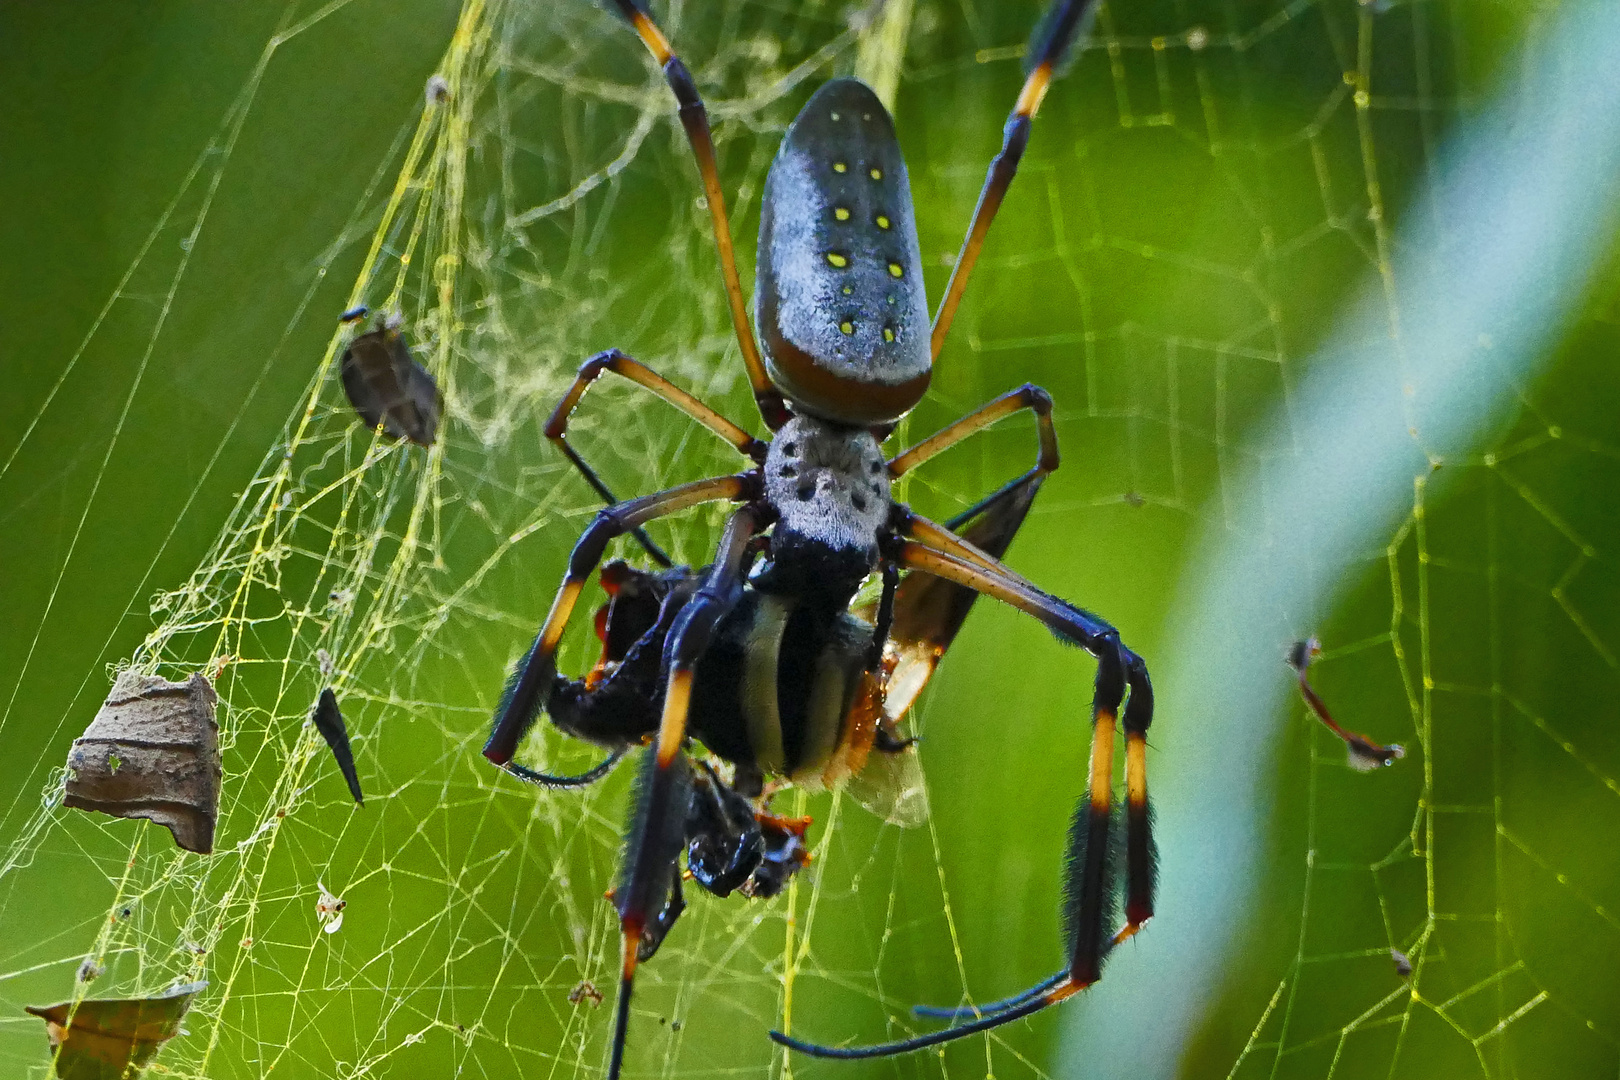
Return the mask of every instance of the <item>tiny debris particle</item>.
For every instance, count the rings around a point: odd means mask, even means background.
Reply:
[[[588,980],[582,980],[568,993],[568,1001],[576,1005],[582,1001],[588,1001],[593,1008],[599,1006],[603,1000],[603,994]]]
[[[92,958],[86,958],[78,968],[76,977],[79,982],[88,983],[97,978],[105,972],[105,966],[98,963]]]
[[[1413,971],[1413,966],[1409,957],[1397,949],[1391,948],[1390,953],[1398,975],[1404,979],[1409,978]]]
[[[1289,648],[1286,659],[1290,667],[1295,670],[1301,694],[1310,709],[1325,726],[1346,745],[1349,765],[1357,771],[1365,772],[1388,766],[1405,755],[1404,747],[1398,744],[1384,745],[1374,742],[1365,736],[1345,729],[1335,722],[1322,699],[1310,685],[1307,676],[1308,667],[1321,652],[1320,643],[1313,637],[1296,642]]]
[[[335,694],[329,686],[322,691],[312,713],[311,719],[333,753],[351,794],[357,804],[364,805],[348,734]]]
[[[452,96],[448,81],[443,75],[435,73],[427,81],[425,87],[425,95],[427,103],[431,106],[449,101]]]

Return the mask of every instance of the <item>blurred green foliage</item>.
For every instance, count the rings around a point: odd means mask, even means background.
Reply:
[[[44,1034],[20,1006],[64,999],[86,956],[107,965],[94,996],[148,992],[197,973],[211,984],[160,1061],[177,1076],[593,1075],[602,1063],[609,1013],[567,998],[582,979],[611,992],[618,945],[607,905],[626,778],[589,793],[539,796],[493,774],[476,755],[501,679],[541,616],[592,500],[539,437],[539,423],[581,357],[615,344],[751,423],[691,165],[661,88],[631,36],[585,1],[491,6],[463,43],[471,58],[442,117],[363,299],[398,303],[450,397],[443,459],[372,445],[321,368],[459,18],[453,2],[330,5],[94,4],[0,8],[4,214],[1,218],[0,573],[7,615],[0,632],[0,1053],[8,1075],[44,1076]],[[1297,704],[1231,755],[1272,754],[1255,850],[1209,854],[1251,868],[1252,904],[1177,917],[1222,920],[1233,937],[1181,1065],[1186,1076],[1598,1077],[1616,1071],[1620,800],[1617,351],[1620,285],[1611,267],[1509,419],[1420,479],[1405,526],[1346,565],[1313,565],[1333,606],[1280,614],[1328,648],[1313,677],[1345,726],[1410,748],[1391,770],[1361,776]],[[1229,520],[1234,481],[1313,364],[1359,361],[1313,352],[1377,271],[1449,133],[1481,98],[1535,64],[1541,13],[1518,5],[1167,0],[1105,8],[1092,46],[1051,93],[928,396],[897,438],[913,440],[1026,379],[1052,391],[1064,457],[1009,561],[1044,586],[1110,618],[1162,674],[1194,539]],[[924,830],[886,828],[847,799],[804,803],[830,837],[798,896],[768,906],[700,897],[639,985],[630,1066],[639,1074],[784,1071],[765,1039],[791,981],[793,1031],[834,1042],[910,1031],[907,1003],[1001,997],[1057,969],[1059,882],[1067,814],[1081,783],[1091,666],[1007,610],[976,610],[916,719],[933,812]],[[158,830],[48,806],[68,744],[156,625],[168,675],[224,654],[227,797],[216,856],[179,856]],[[1037,4],[918,2],[895,112],[911,174],[930,295],[938,297],[1021,74],[1015,58]],[[680,4],[668,24],[711,103],[747,281],[764,167],[799,102],[853,59],[852,7]],[[656,406],[606,385],[592,392],[573,438],[622,494],[734,468],[734,461]],[[795,1075],[1089,1075],[1087,1045],[1114,1037],[1084,998],[1052,1014],[934,1055],[864,1066],[792,1063]],[[902,493],[924,513],[943,517],[1028,465],[1032,433],[1011,422],[933,464]],[[336,656],[368,806],[357,811],[303,717],[320,685],[315,649]],[[703,561],[715,516],[654,529],[682,559]],[[1154,777],[1211,816],[1229,811],[1231,791],[1174,789],[1178,761],[1155,754]],[[545,732],[528,749],[536,761],[582,765],[589,753]],[[341,933],[319,933],[317,881],[349,901]],[[320,403],[274,486],[312,387]],[[1397,976],[1389,948],[1412,953],[1412,980]],[[583,629],[566,655],[589,662]]]

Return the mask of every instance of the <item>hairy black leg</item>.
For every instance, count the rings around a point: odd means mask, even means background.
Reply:
[[[522,738],[536,719],[540,705],[556,684],[555,652],[583,587],[612,539],[649,520],[703,503],[744,497],[752,480],[745,474],[699,481],[608,507],[599,512],[574,547],[567,572],[546,619],[530,649],[514,671],[503,694],[490,735],[483,752],[490,761],[503,767],[511,761]]]
[[[873,1058],[908,1052],[986,1031],[1034,1013],[1080,992],[1099,978],[1103,959],[1112,945],[1140,925],[1131,914],[1120,935],[1109,936],[1106,924],[1113,907],[1111,835],[1113,814],[1112,769],[1121,705],[1129,688],[1133,700],[1125,715],[1128,747],[1133,733],[1144,737],[1153,703],[1144,663],[1121,643],[1117,632],[1105,622],[1026,583],[976,549],[960,556],[913,541],[899,541],[889,554],[902,567],[922,571],[1007,602],[1044,622],[1061,640],[1083,647],[1099,661],[1092,707],[1092,738],[1086,794],[1076,811],[1070,838],[1064,909],[1069,955],[1067,969],[1037,986],[996,1004],[997,1008],[977,1018],[913,1038],[866,1046],[838,1047],[809,1043],[772,1031],[773,1041],[812,1056],[835,1058]],[[1127,892],[1145,900],[1151,914],[1151,840],[1146,831],[1145,756],[1134,768],[1143,809],[1143,850],[1148,853],[1147,874],[1132,866],[1127,850],[1127,876],[1143,879],[1127,885]],[[1127,780],[1134,772],[1128,759]]]
[[[656,740],[645,753],[643,773],[628,833],[620,883],[614,894],[623,940],[623,967],[607,1080],[617,1080],[622,1065],[635,967],[643,935],[664,905],[668,877],[686,837],[686,822],[695,779],[684,751],[694,667],[709,643],[714,627],[736,603],[742,591],[742,571],[759,519],[752,507],[744,506],[733,513],[726,525],[713,566],[699,591],[684,605],[665,643],[665,665],[667,676],[662,715]]]
[[[547,788],[571,788],[587,786],[607,775],[623,756],[626,750],[616,749],[597,765],[583,773],[575,775],[560,775],[541,773],[530,769],[516,762],[510,762],[504,767],[508,773],[525,781]]]

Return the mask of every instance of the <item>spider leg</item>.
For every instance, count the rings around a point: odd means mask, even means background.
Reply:
[[[991,224],[1014,177],[1027,144],[1032,123],[1056,69],[1075,40],[1092,0],[1056,0],[1035,32],[1026,59],[1029,72],[1021,92],[1004,128],[1004,144],[990,166],[968,232],[956,261],[947,290],[934,319],[931,335],[932,357],[937,359]]]
[[[891,479],[895,479],[1006,416],[1028,409],[1036,416],[1039,442],[1036,465],[1027,473],[992,495],[991,499],[1019,483],[1049,474],[1059,468],[1060,458],[1051,412],[1054,405],[1050,396],[1043,388],[1027,383],[984,405],[890,460],[888,467]]]
[[[749,475],[709,478],[610,506],[600,511],[573,548],[567,573],[535,641],[508,681],[483,755],[502,768],[508,765],[556,678],[555,651],[585,583],[601,559],[609,541],[644,522],[706,502],[743,498],[751,486]]]
[[[695,156],[710,213],[732,319],[751,386],[765,422],[774,431],[789,418],[783,400],[770,381],[747,317],[746,300],[738,273],[723,193],[720,183],[713,141],[704,105],[690,73],[650,15],[645,0],[603,0],[612,9],[617,11],[634,29],[660,66],[679,106],[678,114]]]
[[[627,839],[620,883],[614,893],[623,939],[623,966],[607,1080],[617,1080],[622,1066],[634,974],[646,932],[655,932],[660,940],[669,927],[657,928],[658,912],[665,912],[669,876],[686,837],[686,824],[694,783],[691,766],[683,752],[695,663],[707,646],[715,626],[741,596],[743,571],[751,538],[759,526],[756,512],[746,505],[732,514],[725,527],[715,561],[704,583],[683,608],[666,641],[664,657],[668,673],[660,728],[653,744],[646,752]]]
[[[914,1005],[911,1010],[914,1016],[942,1019],[954,1021],[966,1017],[988,1016],[1025,1003],[1041,995],[1069,977],[1067,970],[1057,973],[1033,987],[1006,998],[974,1006],[964,1005],[949,1007]]]
[[[545,435],[569,460],[604,501],[610,505],[620,502],[594,470],[567,441],[566,431],[569,420],[589,388],[603,372],[612,372],[647,390],[675,407],[757,462],[763,460],[765,445],[692,395],[671,383],[651,369],[616,349],[611,349],[592,356],[581,365],[574,382],[555,408],[544,429]],[[637,526],[630,532],[652,558],[666,569],[672,565],[671,559]]]
[[[504,769],[515,777],[542,787],[558,789],[587,786],[609,774],[627,750],[621,748],[613,750],[602,762],[583,773],[575,775],[558,775],[542,773],[530,769],[516,762],[508,762]]]
[[[977,591],[929,574],[907,574],[897,590],[888,652],[893,658],[885,689],[884,712],[887,723],[895,723],[910,709],[959,632],[979,595]],[[938,534],[939,542],[974,550],[989,566],[1009,549],[1046,475],[1033,470],[983,502],[958,536],[904,510],[896,514],[897,529],[910,534],[930,525]]]
[[[1077,993],[1098,980],[1103,959],[1114,944],[1133,934],[1152,913],[1153,861],[1145,772],[1145,733],[1151,721],[1152,692],[1144,663],[1120,642],[1117,631],[1100,619],[1034,588],[995,563],[991,567],[905,539],[890,555],[901,567],[924,572],[1003,601],[1039,619],[1061,639],[1084,648],[1098,659],[1087,794],[1076,811],[1070,838],[1065,907],[1070,953],[1066,971],[996,1005],[1000,1007],[976,1019],[908,1039],[861,1047],[833,1047],[807,1043],[772,1031],[774,1041],[814,1057],[869,1058],[908,1052],[988,1030],[1032,1014]],[[1111,908],[1110,826],[1112,815],[1112,766],[1121,706],[1128,686],[1131,696],[1123,718],[1127,741],[1127,873],[1126,926],[1113,936],[1104,927]]]

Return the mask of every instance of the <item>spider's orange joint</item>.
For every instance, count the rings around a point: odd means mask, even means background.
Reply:
[[[668,767],[672,763],[684,740],[692,685],[692,671],[687,668],[678,668],[671,675],[666,693],[664,708],[657,741],[657,763],[660,768]]]
[[[631,17],[633,27],[652,53],[656,61],[661,65],[667,63],[673,54],[672,49],[667,39],[657,25],[645,14],[638,10],[633,13]]]
[[[1136,935],[1141,928],[1142,924],[1134,922],[1128,922],[1119,929],[1113,937],[1111,942],[1111,946],[1116,946]]]
[[[1051,64],[1047,62],[1039,65],[1031,72],[1024,85],[1015,107],[1015,113],[1020,116],[1032,116],[1037,112],[1050,84],[1053,72]]]
[[[1146,751],[1145,733],[1130,730],[1127,734],[1126,760],[1127,798],[1132,810],[1145,808],[1147,800],[1146,763]]]
[[[626,919],[623,923],[623,963],[621,977],[627,983],[632,979],[638,962],[638,948],[643,933],[639,920]]]
[[[813,818],[809,816],[793,818],[779,816],[764,812],[756,812],[755,816],[756,820],[761,826],[773,828],[792,833],[801,839],[805,836],[807,829],[813,822]]]
[[[1072,976],[1053,987],[1043,995],[1046,1005],[1055,1004],[1064,1000],[1085,989],[1090,983],[1077,982]]]
[[[1116,716],[1112,710],[1098,710],[1094,725],[1091,757],[1089,786],[1091,806],[1094,813],[1108,814],[1111,805],[1112,795],[1112,769],[1116,724]]]

